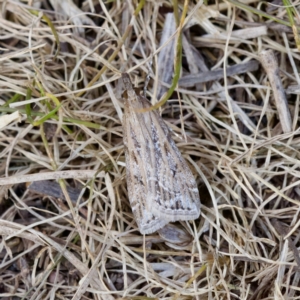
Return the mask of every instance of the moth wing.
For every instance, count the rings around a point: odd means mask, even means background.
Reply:
[[[195,179],[185,160],[182,156],[171,136],[170,130],[156,110],[138,114],[138,118],[146,145],[146,149],[145,160],[143,165],[147,174],[146,180],[147,182],[147,201],[152,213],[156,216],[170,222],[181,220],[192,220],[198,218],[200,214],[200,200],[199,193]],[[144,97],[139,97],[143,107],[150,107],[149,103]]]
[[[153,214],[146,200],[147,198],[147,190],[146,171],[143,167],[144,159],[141,148],[142,146],[139,140],[139,133],[137,130],[139,125],[133,121],[137,121],[135,114],[129,107],[125,105],[125,112],[123,118],[123,138],[125,150],[127,185],[129,199],[135,219],[141,233],[146,234],[152,233],[165,226],[170,221],[159,218]]]

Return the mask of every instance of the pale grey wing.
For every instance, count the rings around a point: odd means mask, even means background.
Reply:
[[[167,221],[188,220],[192,220],[198,218],[200,214],[200,200],[198,188],[194,177],[172,138],[169,129],[160,116],[156,111],[151,111],[138,114],[139,121],[146,143],[146,152],[144,165],[147,172],[147,200],[154,215]],[[144,97],[139,97],[144,107],[150,107],[148,102]]]
[[[146,201],[147,197],[147,189],[146,170],[144,165],[145,161],[144,157],[145,153],[142,149],[143,145],[143,141],[140,140],[140,125],[135,122],[136,120],[135,114],[132,110],[128,110],[128,106],[125,106],[125,111],[123,119],[123,138],[125,149],[126,168],[128,196],[136,222],[137,222],[139,229],[142,234],[148,234],[156,231],[161,228],[169,222],[168,220],[157,218],[159,217],[154,216]]]

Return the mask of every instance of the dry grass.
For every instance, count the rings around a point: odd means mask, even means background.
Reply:
[[[289,25],[288,11],[279,0],[268,4],[257,1],[208,1],[208,6],[189,1],[182,38],[175,32],[167,15],[172,9],[173,1],[138,1],[111,1],[106,4],[92,0],[82,3],[83,25],[80,18],[64,16],[62,7],[56,7],[56,11],[45,1],[39,9],[17,1],[2,1],[0,75],[1,101],[0,135],[1,139],[0,258],[0,299],[9,299],[272,299],[300,299],[299,217],[300,178],[299,147],[299,54],[292,29]],[[147,88],[149,99],[161,98],[171,85],[173,70],[180,74],[180,80],[167,103],[160,108],[163,117],[174,133],[174,139],[191,167],[199,185],[202,205],[201,218],[192,222],[175,223],[171,230],[180,232],[178,240],[170,240],[162,234],[140,235],[133,218],[126,191],[124,150],[122,140],[122,86],[119,81],[121,71],[127,71],[137,87],[143,88],[149,67],[151,79]],[[169,44],[174,51],[179,39],[183,44],[182,64],[173,51],[165,52]],[[60,183],[53,186],[59,196],[46,191],[47,181]],[[257,9],[259,13],[236,6],[240,2]],[[267,49],[275,52],[275,64],[271,62],[272,71],[267,69],[272,55]],[[181,1],[178,7],[180,17],[184,5]],[[162,40],[162,29],[168,27],[166,35]],[[240,70],[243,63],[248,63],[246,71]],[[59,47],[55,36],[52,24],[57,32]],[[54,6],[62,5],[65,0],[59,0]],[[28,189],[28,182],[37,186]],[[267,52],[267,62],[261,63]],[[224,67],[230,76],[224,76]],[[41,185],[42,192],[35,192]]]

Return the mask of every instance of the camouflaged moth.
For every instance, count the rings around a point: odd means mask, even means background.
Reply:
[[[122,73],[122,78],[124,86],[127,92],[127,97],[125,97],[123,123],[123,138],[125,149],[127,180],[128,194],[133,213],[137,222],[139,229],[142,234],[148,234],[158,230],[163,227],[168,223],[181,220],[192,220],[198,218],[200,213],[200,200],[197,185],[194,177],[185,160],[182,156],[171,136],[170,130],[157,111],[149,110],[144,111],[151,106],[148,100],[144,97],[137,94],[133,88],[129,75],[126,73]]]

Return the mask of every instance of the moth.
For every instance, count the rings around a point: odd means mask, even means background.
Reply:
[[[129,75],[126,73],[122,73],[122,79],[127,94],[124,98],[123,133],[123,139],[125,150],[127,185],[129,200],[139,229],[142,234],[150,234],[160,229],[170,222],[182,220],[192,220],[198,218],[200,214],[200,200],[198,188],[194,177],[186,162],[172,139],[170,130],[157,111],[147,110],[149,111],[142,110],[151,106],[148,100],[144,97],[137,94],[132,85]]]

